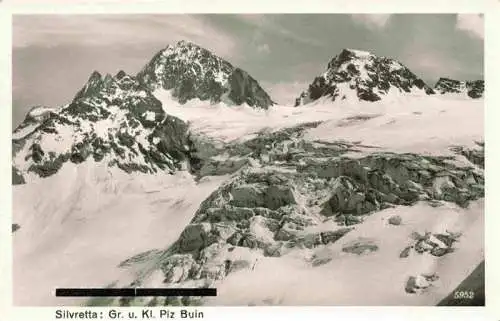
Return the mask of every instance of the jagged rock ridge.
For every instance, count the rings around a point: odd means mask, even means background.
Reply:
[[[448,78],[440,78],[436,84],[434,89],[437,93],[442,94],[465,94],[469,97],[475,99],[483,97],[484,89],[484,80],[465,81],[461,81]]]
[[[111,166],[117,166],[126,172],[137,171],[154,173],[163,170],[171,171],[181,167],[186,158],[187,146],[187,125],[179,119],[165,114],[161,104],[153,95],[134,78],[121,71],[115,76],[108,75],[103,76],[96,72],[92,73],[87,83],[76,95],[72,102],[56,111],[51,110],[34,120],[32,113],[27,115],[27,121],[20,125],[13,133],[14,167],[13,178],[16,183],[23,183],[22,173],[33,172],[42,177],[50,176],[58,171],[65,162],[80,163],[90,158],[97,162],[105,161]]]
[[[161,102],[152,94],[156,88],[168,89],[182,103],[195,98],[217,102],[223,101],[239,105],[245,103],[256,108],[267,108],[273,104],[269,96],[250,75],[207,50],[189,42],[182,41],[161,51],[135,77],[120,71],[115,75],[102,75],[96,71],[92,73],[87,82],[70,103],[56,110],[43,106],[36,106],[27,115],[24,121],[13,131],[13,184],[24,184],[23,173],[34,172],[43,177],[49,176],[57,172],[65,162],[81,163],[90,157],[99,162],[105,159],[109,165],[118,167],[127,172],[137,171],[154,173],[161,169],[171,171],[189,165],[189,150],[191,145],[187,125],[178,118],[167,115]]]
[[[238,105],[245,103],[253,107],[266,109],[274,104],[270,97],[248,73],[241,69],[237,68],[208,50],[186,41],[180,41],[175,45],[171,45],[158,53],[154,57],[137,75],[139,81],[152,90],[161,88],[172,91],[172,95],[177,98],[180,103],[184,103],[191,99],[197,98],[203,101],[210,101],[214,103],[223,101]]]
[[[434,94],[433,89],[426,84],[405,66],[399,62],[393,59],[384,57],[379,57],[368,52],[350,49],[344,49],[341,53],[333,58],[329,63],[325,72],[321,75],[315,78],[309,88],[300,95],[296,100],[296,106],[303,105],[325,96],[331,98],[332,101],[351,99],[366,101],[377,101],[382,99],[389,94],[414,93],[421,92],[425,94]]]

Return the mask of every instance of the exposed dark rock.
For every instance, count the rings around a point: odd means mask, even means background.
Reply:
[[[409,93],[417,91],[422,91],[426,94],[434,94],[434,90],[402,64],[392,59],[383,57],[378,57],[367,52],[348,49],[344,49],[341,53],[333,58],[329,63],[326,72],[322,75],[315,78],[307,90],[300,95],[296,100],[295,106],[303,105],[316,100],[322,97],[327,97],[333,101],[342,100],[353,96],[360,100],[368,101],[372,102],[381,100],[391,89],[403,93]]]
[[[421,275],[414,276],[410,276],[407,281],[405,285],[405,291],[410,294],[418,294],[425,290],[431,286],[433,285],[431,284],[439,278],[436,274],[429,275],[419,274]]]
[[[353,228],[344,228],[334,231],[323,232],[319,235],[321,235],[321,239],[323,244],[333,243],[337,241],[344,236],[344,235],[353,230]]]
[[[363,218],[359,216],[355,215],[347,214],[346,215],[342,214],[341,215],[337,215],[335,218],[335,222],[336,222],[341,225],[349,226],[359,224],[363,222]]]
[[[462,93],[466,94],[469,98],[475,99],[483,97],[484,91],[484,80],[466,81],[462,81],[446,78],[440,78],[434,87],[435,91],[441,94],[457,94]]]
[[[361,190],[351,179],[345,176],[337,177],[333,183],[332,190],[333,195],[324,207],[322,214],[327,216],[339,214],[341,213],[359,215],[368,213],[379,208],[379,204],[375,198],[372,198]]]
[[[388,221],[389,224],[394,225],[401,225],[402,222],[402,218],[400,216],[396,215],[395,216],[391,216]]]
[[[443,256],[454,251],[453,244],[458,241],[458,238],[462,235],[458,233],[447,232],[444,234],[439,233],[437,234],[431,234],[430,232],[426,232],[423,236],[415,231],[411,236],[415,242],[410,246],[406,247],[401,254],[402,256],[404,252],[407,258],[412,248],[416,253],[421,254],[428,253],[431,255],[438,257]]]
[[[12,184],[15,185],[25,184],[26,183],[24,178],[18,170],[12,166]]]
[[[408,257],[412,248],[411,246],[407,246],[400,254],[400,258],[404,258]]]
[[[209,234],[211,230],[211,225],[206,223],[200,224],[190,224],[182,233],[179,239],[179,249],[181,253],[195,251],[204,248],[209,245]]]
[[[312,266],[316,267],[319,266],[324,265],[332,261],[332,258],[317,258],[312,261]]]
[[[348,243],[343,246],[342,249],[343,252],[355,254],[360,255],[365,254],[371,252],[377,251],[379,248],[378,244],[372,239],[364,238],[360,238],[356,240]]]
[[[479,147],[478,149],[473,149],[465,148],[460,146],[454,147],[452,149],[455,153],[459,154],[465,157],[472,163],[480,167],[480,168],[484,168],[484,144],[480,143],[478,143]]]
[[[161,88],[172,91],[173,95],[182,104],[194,98],[215,103],[220,102],[225,94],[236,106],[245,103],[252,107],[266,109],[274,103],[269,96],[249,74],[217,56],[213,53],[190,42],[181,41],[176,44],[168,47],[157,53],[149,63],[138,73],[137,77],[140,83],[152,90]]]
[[[13,223],[12,226],[12,233],[13,233],[20,229],[21,226],[19,224],[15,223]]]
[[[443,256],[454,251],[454,249],[452,248],[441,248],[435,247],[430,251],[431,255],[438,257]]]
[[[435,86],[435,91],[441,94],[448,93],[460,93],[464,91],[465,89],[465,83],[461,81],[456,80],[442,77],[438,81]]]
[[[260,86],[256,80],[251,77],[248,73],[236,67],[232,73],[229,78],[229,82],[231,89],[229,93],[229,97],[232,101],[238,105],[245,103],[250,106],[254,106],[259,107],[266,109],[274,104],[269,96]]]
[[[484,93],[484,81],[482,80],[478,80],[474,81],[469,81],[466,83],[467,89],[468,87],[467,95],[471,98],[475,99],[483,97]]]

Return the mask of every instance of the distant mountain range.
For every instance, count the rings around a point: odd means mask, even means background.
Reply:
[[[275,104],[267,92],[245,71],[236,67],[208,50],[186,41],[180,41],[174,45],[170,45],[156,54],[135,77],[120,70],[116,75],[103,75],[94,70],[87,82],[70,103],[57,109],[41,106],[33,107],[24,120],[13,132],[13,147],[14,153],[13,182],[23,182],[22,173],[34,172],[43,177],[52,175],[66,162],[80,163],[90,157],[97,161],[105,161],[126,171],[156,172],[160,170],[176,171],[190,156],[187,126],[181,120],[167,114],[168,106],[163,106],[154,94],[158,90],[168,91],[181,105],[193,99],[230,105],[245,104],[256,109],[267,109]],[[344,49],[328,63],[327,70],[313,81],[307,90],[296,99],[296,106],[306,105],[322,97],[335,101],[349,100],[378,101],[392,95],[421,94],[425,95],[466,93],[470,98],[481,98],[484,90],[484,81],[460,81],[441,78],[433,89],[401,63],[393,59],[376,56],[368,52],[350,49]]]
[[[349,49],[344,49],[328,63],[326,71],[321,75],[315,78],[307,90],[302,93],[296,100],[295,106],[305,105],[322,97],[328,97],[333,101],[346,100],[379,101],[389,96],[409,94],[423,94],[432,95],[437,93],[441,94],[456,93],[465,93],[472,98],[481,98],[484,90],[484,80],[466,81],[467,82],[441,78],[433,89],[400,62],[390,58],[380,57],[365,51]]]

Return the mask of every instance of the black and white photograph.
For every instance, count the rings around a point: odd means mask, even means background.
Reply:
[[[78,306],[90,307],[245,306],[485,306],[485,140],[484,15],[472,13],[316,14],[65,14],[16,14],[12,16],[12,304],[17,307]],[[89,295],[70,294],[88,289]]]

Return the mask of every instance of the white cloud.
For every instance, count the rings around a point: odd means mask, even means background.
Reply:
[[[403,60],[408,67],[420,77],[432,78],[436,79],[440,77],[450,77],[452,78],[456,75],[462,73],[462,68],[458,62],[451,57],[447,57],[437,52],[430,50],[419,49],[411,46],[406,52],[403,59]]]
[[[279,19],[275,15],[255,14],[242,14],[237,16],[239,19],[251,25],[255,28],[255,33],[260,37],[266,34],[270,34],[275,35],[298,42],[306,45],[321,46],[324,44],[316,39],[300,35],[291,31],[280,24]],[[255,34],[254,37],[255,40]]]
[[[270,22],[270,17],[265,15],[266,14],[242,14],[238,15],[239,18],[247,22],[257,26],[264,25]]]
[[[391,16],[391,14],[352,14],[351,17],[353,21],[359,24],[361,24],[369,28],[376,28],[381,29],[385,27]]]
[[[214,51],[218,54],[224,56],[230,56],[234,51],[236,46],[233,38],[223,31],[215,28],[204,20],[202,16],[180,15],[172,15],[42,15],[14,16],[13,25],[13,47],[24,47],[32,45],[47,46],[52,46],[69,44],[74,45],[140,45],[146,43],[157,43],[161,41],[164,46],[183,39],[189,40]]]
[[[257,46],[257,52],[263,54],[269,54],[270,52],[270,46],[266,43],[262,44],[261,44]]]
[[[473,36],[478,37],[484,39],[484,20],[482,15],[476,14],[457,14],[456,28],[466,32]]]

